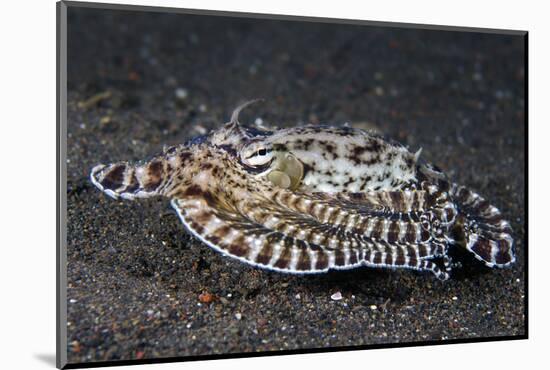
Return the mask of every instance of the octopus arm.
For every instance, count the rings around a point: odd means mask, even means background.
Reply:
[[[452,196],[458,204],[459,215],[459,219],[461,238],[467,250],[474,254],[476,258],[484,263],[489,267],[507,267],[515,262],[514,242],[512,236],[512,229],[508,221],[506,221],[499,210],[478,194],[465,187],[453,184],[451,191]]]
[[[369,229],[370,235],[364,230],[351,226],[351,220],[343,224],[343,216],[336,215],[343,210],[334,201],[339,198],[326,199],[318,195],[297,195],[288,191],[276,191],[271,198],[252,197],[235,201],[227,199],[222,195],[215,196],[209,193],[190,192],[189,196],[183,195],[172,200],[171,204],[188,230],[202,241],[219,252],[252,265],[272,270],[297,274],[325,272],[330,269],[347,269],[363,266],[395,268],[407,268],[431,272],[441,279],[447,279],[449,274],[429,259],[446,256],[446,246],[414,228],[414,237],[420,236],[426,238],[413,244],[388,238],[389,226],[385,218],[364,215],[368,223],[375,223],[378,234]],[[316,209],[308,212],[300,208],[301,201],[303,207],[311,201]],[[366,209],[373,208],[373,204],[365,203]],[[320,217],[323,213],[328,217],[324,222]]]
[[[171,170],[166,160],[162,157],[156,157],[142,164],[134,164],[127,162],[119,162],[107,165],[99,164],[92,169],[90,176],[92,183],[104,193],[114,199],[120,199],[133,200],[139,198],[145,198],[164,195],[166,187],[171,185],[173,179]]]

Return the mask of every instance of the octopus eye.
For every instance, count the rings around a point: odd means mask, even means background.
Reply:
[[[255,145],[245,149],[241,154],[241,158],[244,163],[249,166],[261,166],[266,164],[270,162],[273,157],[272,149],[263,145],[259,146]]]

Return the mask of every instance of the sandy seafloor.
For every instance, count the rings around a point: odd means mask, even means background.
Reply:
[[[525,335],[525,190],[524,41],[521,36],[429,31],[227,18],[72,9],[68,13],[68,245],[68,362],[78,362],[320,348],[356,345]],[[114,201],[95,189],[88,180],[89,170],[98,163],[142,159],[161,151],[164,145],[177,144],[227,121],[235,105],[258,96],[267,100],[244,111],[241,121],[251,123],[260,118],[265,124],[283,127],[307,123],[350,124],[355,127],[374,128],[416,150],[423,147],[422,157],[442,167],[455,181],[472,187],[502,210],[514,228],[518,261],[510,270],[489,270],[468,255],[461,255],[464,266],[449,282],[437,281],[432,274],[364,268],[311,276],[294,276],[260,270],[222,256],[189,235],[164,199],[137,202]],[[85,108],[80,103],[107,90],[111,96]],[[200,293],[213,294],[213,303],[200,303]],[[338,291],[344,297],[337,302],[330,297]]]

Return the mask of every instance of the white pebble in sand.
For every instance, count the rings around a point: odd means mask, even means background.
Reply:
[[[188,96],[188,92],[186,89],[182,88],[178,88],[175,90],[175,94],[178,99],[183,100],[187,98]]]

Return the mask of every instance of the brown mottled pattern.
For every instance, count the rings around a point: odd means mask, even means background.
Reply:
[[[160,160],[153,160],[147,167],[147,174],[148,176],[147,180],[143,182],[144,189],[147,191],[153,191],[157,189],[164,179],[164,172],[163,167],[164,163]]]
[[[117,189],[124,185],[123,183],[124,179],[124,173],[126,169],[126,164],[122,163],[121,164],[117,164],[110,167],[108,171],[104,175],[103,180],[102,178],[101,183],[105,188],[112,189]]]

